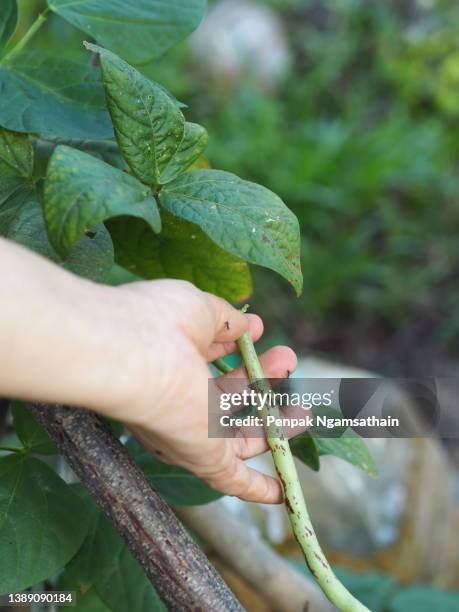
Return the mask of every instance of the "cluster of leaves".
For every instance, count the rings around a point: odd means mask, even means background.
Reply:
[[[114,257],[126,268],[145,278],[170,276],[192,280],[203,289],[213,291],[232,301],[242,300],[251,293],[251,280],[246,261],[266,266],[282,274],[300,294],[302,283],[299,261],[299,233],[297,220],[274,193],[229,173],[202,168],[186,172],[199,159],[207,141],[206,131],[200,126],[186,121],[178,104],[168,93],[111,52],[88,44],[88,48],[100,53],[105,94],[120,152],[119,165],[129,166],[129,173],[94,157],[94,153],[104,154],[108,144],[93,142],[88,152],[59,143],[52,152],[43,189],[41,176],[33,171],[47,164],[33,159],[48,152],[50,147],[33,147],[27,135],[1,130],[0,154],[4,176],[9,179],[1,185],[2,234],[45,254],[80,274],[103,281],[113,265]],[[102,222],[110,220],[106,228]]]
[[[299,266],[299,234],[297,220],[276,195],[261,186],[246,182],[229,173],[204,168],[187,171],[199,158],[207,142],[207,132],[200,126],[186,121],[180,108],[167,92],[111,52],[87,43],[88,48],[99,53],[107,102],[119,148],[132,173],[128,174],[73,148],[58,145],[49,162],[44,191],[44,214],[51,242],[58,253],[65,257],[84,235],[102,222],[115,217],[129,216],[134,218],[110,221],[115,247],[115,257],[127,268],[147,278],[156,278],[164,275],[194,278],[194,267],[201,276],[201,288],[214,290],[217,285],[224,297],[236,301],[243,299],[250,291],[249,278],[241,260],[264,265],[279,272],[301,292],[301,272]],[[227,289],[223,281],[239,269],[242,273],[236,287],[231,280]],[[207,236],[213,242],[210,261]],[[165,232],[158,238],[162,225],[163,217]],[[181,260],[185,260],[186,270],[181,271]]]
[[[0,34],[0,48],[7,48],[0,62],[0,83],[2,91],[2,99],[0,105],[0,124],[18,132],[35,132],[71,138],[109,138],[114,134],[106,109],[98,71],[87,62],[69,60],[60,53],[50,53],[25,50],[20,53],[13,52],[8,43],[16,29],[18,17],[17,0],[2,0]],[[157,58],[196,28],[203,16],[206,4],[205,0],[171,0],[166,3],[152,3],[145,0],[130,0],[114,3],[108,0],[83,0],[77,3],[66,0],[49,0],[46,13],[53,13],[137,65],[145,64]],[[61,29],[64,22],[56,24]]]

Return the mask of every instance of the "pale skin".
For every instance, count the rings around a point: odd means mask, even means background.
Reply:
[[[266,452],[266,440],[237,438],[217,439],[208,437],[208,397],[209,361],[236,351],[235,340],[249,329],[254,342],[264,333],[261,319],[253,314],[244,315],[222,299],[201,291],[189,282],[174,280],[143,281],[115,287],[103,286],[78,277],[37,255],[4,239],[0,239],[1,306],[0,327],[0,396],[80,406],[122,421],[148,450],[165,461],[185,467],[222,493],[261,503],[282,503],[283,495],[280,482],[249,467],[244,460]],[[296,356],[290,348],[278,346],[261,355],[260,360],[268,378],[284,378],[296,368]],[[246,378],[244,368],[217,379],[216,384],[222,389],[228,377]]]

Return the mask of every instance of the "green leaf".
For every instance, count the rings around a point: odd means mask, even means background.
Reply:
[[[85,538],[88,526],[88,516],[84,504],[63,481],[44,463],[34,458],[21,455],[11,455],[0,459],[0,593],[19,591],[33,585],[57,573],[75,554]]]
[[[118,438],[120,438],[125,433],[125,429],[124,424],[119,421],[110,418],[106,418],[105,420],[111,429],[113,434]]]
[[[1,205],[8,201],[11,197],[15,197],[19,191],[23,190],[24,184],[24,179],[19,177],[11,176],[0,176],[0,205]]]
[[[371,454],[363,439],[352,429],[345,426],[335,427],[333,431],[333,437],[329,437],[329,431],[325,425],[315,425],[309,429],[309,433],[313,436],[319,455],[333,455],[342,459],[374,476],[378,474],[377,467]],[[312,409],[315,417],[320,415],[338,419],[342,419],[342,411],[325,406],[317,406]]]
[[[164,186],[159,195],[160,203],[171,213],[196,224],[215,242],[224,250],[249,262],[267,267],[277,272],[289,280],[299,295],[302,288],[302,278],[299,259],[300,253],[300,238],[298,222],[295,216],[274,193],[259,185],[245,181],[228,172],[202,169],[190,171]]]
[[[23,245],[48,258],[65,268],[81,276],[97,281],[103,281],[113,266],[114,260],[113,245],[109,233],[101,223],[93,228],[91,234],[82,238],[70,251],[64,258],[60,257],[50,244],[38,193],[34,189],[22,187],[3,203],[0,202],[0,234]]]
[[[30,200],[36,198],[35,191],[27,185],[25,185],[23,180],[15,177],[0,178],[0,189],[1,193],[0,202],[0,236],[8,237],[9,228],[15,221],[21,211],[23,206]]]
[[[164,211],[162,217],[163,229],[161,234],[155,236],[145,223],[137,219],[119,218],[111,220],[107,224],[115,246],[115,258],[118,263],[132,273],[147,279],[168,278],[176,278],[190,281],[202,290],[207,291],[233,302],[238,302],[248,298],[252,292],[252,285],[250,272],[246,263],[222,250],[205,235],[200,228],[193,224],[173,216]]]
[[[134,558],[125,544],[121,542],[117,556],[117,564],[97,580],[96,591],[104,603],[114,612],[125,612],[130,609],[139,612],[168,612],[156,591],[147,578],[141,566]],[[116,538],[120,539],[117,533]]]
[[[120,265],[115,263],[107,277],[106,282],[107,285],[116,286],[129,283],[131,282],[135,282],[142,279],[137,275],[132,273]],[[108,221],[107,223],[108,227],[112,221]]]
[[[17,0],[2,0],[2,4],[0,16],[0,49],[5,46],[15,31],[18,19],[18,13]]]
[[[59,57],[48,57],[35,52],[22,54],[0,64],[0,125],[14,131],[35,133],[73,138],[110,138],[113,134],[113,129],[105,105],[103,90],[100,79],[100,72],[94,67]]]
[[[133,0],[126,0],[115,2],[108,0],[48,0],[48,7],[75,26],[94,38],[101,44],[111,49],[133,64],[144,64],[156,59],[194,30],[199,24],[203,16],[206,6],[205,0]]]
[[[95,585],[100,576],[111,572],[113,567],[117,566],[117,556],[123,546],[123,541],[117,533],[115,529],[98,509],[91,502],[90,526],[82,546],[67,566],[62,582],[67,588],[74,587],[88,589]],[[86,491],[81,494],[77,491],[83,500],[88,498]]]
[[[72,608],[72,612],[111,612],[111,610],[102,600],[95,589],[92,588],[82,593],[76,590],[76,605]],[[65,584],[60,583],[59,588],[62,590],[69,590]],[[70,585],[71,588],[74,585]]]
[[[12,401],[13,425],[17,435],[27,451],[39,454],[56,454],[59,452],[56,447],[47,434],[29,410],[26,409],[24,403],[19,401]]]
[[[55,138],[49,138],[45,139],[39,138],[34,138],[32,142],[35,154],[35,176],[42,178],[46,175],[47,166],[54,151],[58,145],[66,145],[84,152],[104,161],[110,165],[126,171],[128,167],[120,152],[116,143],[110,140],[75,139]]]
[[[399,587],[396,581],[390,576],[378,572],[360,571],[356,571],[334,566],[333,568],[337,577],[350,592],[365,606],[372,612],[390,612],[391,607],[388,605],[393,594]],[[303,560],[289,559],[289,562],[300,572],[312,579],[314,578],[310,571],[307,567]],[[418,611],[417,607],[413,607],[405,612]],[[436,608],[430,608],[433,610],[440,611]]]
[[[320,468],[320,459],[318,450],[314,439],[308,434],[303,434],[294,438],[289,441],[290,447],[293,455],[299,459],[314,471],[318,471]]]
[[[197,131],[191,127],[184,144],[185,120],[183,114],[167,93],[155,83],[142,75],[131,66],[109,51],[97,46],[86,43],[86,47],[100,54],[103,79],[108,107],[113,123],[118,144],[126,160],[136,176],[144,183],[155,186],[162,183],[162,173],[167,170],[174,155],[178,154],[179,160],[190,156],[192,152],[198,148],[196,141]]]
[[[2,178],[6,176],[14,176],[26,178],[31,177],[33,170],[33,149],[26,135],[6,130],[0,128],[0,175]]]
[[[93,157],[75,149],[62,145],[57,147],[49,163],[44,192],[45,198],[44,209],[46,222],[51,242],[58,253],[64,255],[72,248],[85,233],[99,223],[109,218],[121,215],[128,215],[143,218],[155,232],[161,229],[161,222],[156,202],[149,189],[131,176]]]
[[[377,467],[371,454],[363,439],[354,432],[349,431],[343,436],[339,438],[314,438],[318,450],[320,455],[333,455],[342,459],[353,465],[362,469],[372,476],[376,476],[378,473]]]
[[[212,489],[202,480],[187,470],[177,466],[166,464],[157,459],[141,447],[134,439],[130,439],[126,445],[127,449],[155,488],[168,504],[177,506],[186,505],[200,505],[205,504],[220,498],[222,494]]]
[[[68,566],[60,581],[60,588],[71,589],[88,589],[95,594],[91,600],[95,606],[98,598],[111,612],[124,612],[129,609],[138,612],[149,612],[153,610],[165,612],[165,608],[156,592],[145,575],[141,567],[132,555],[126,545],[113,526],[98,510],[93,516],[85,542]],[[86,610],[81,604],[81,610]]]
[[[419,612],[457,612],[459,605],[459,591],[445,591],[427,586],[418,585],[400,590],[389,603],[386,609],[390,612],[410,612],[414,611]]]
[[[186,122],[182,139],[174,155],[162,172],[161,175],[161,183],[164,184],[171,181],[185,171],[197,161],[206,147],[208,140],[208,136],[206,130],[201,126],[197,124]]]
[[[316,423],[309,428],[309,433],[316,439],[324,437],[324,438],[333,437],[334,439],[339,438],[345,434],[346,432],[351,430],[346,426],[341,424],[336,426],[330,434],[330,429],[328,429],[326,425],[316,424]],[[328,406],[320,405],[318,406],[312,406],[312,412],[315,417],[323,417],[337,419],[342,419],[343,415],[340,409],[331,408]]]
[[[389,612],[388,603],[395,592],[399,587],[396,581],[391,576],[372,571],[353,571],[346,568],[334,568],[338,578],[353,595],[372,612]],[[416,607],[409,611],[418,610]]]

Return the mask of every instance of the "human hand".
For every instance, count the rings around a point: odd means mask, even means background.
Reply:
[[[267,447],[264,439],[220,439],[208,437],[208,362],[236,350],[235,340],[249,328],[254,341],[262,335],[263,327],[260,318],[252,314],[244,315],[223,300],[199,290],[190,283],[173,280],[138,282],[116,287],[98,285],[75,276],[25,249],[0,239],[0,258],[2,273],[2,316],[0,320],[0,396],[81,406],[123,421],[147,448],[164,460],[187,468],[219,491],[251,501],[274,503],[282,501],[282,490],[279,482],[248,467],[243,460],[265,451]],[[264,370],[268,378],[283,378],[296,367],[296,356],[287,347],[275,347],[260,357]],[[241,369],[215,380],[221,386],[228,376],[245,379],[245,371]]]
[[[249,329],[254,341],[258,340],[263,331],[262,319],[252,314],[244,315],[221,299],[199,290],[191,284],[181,281],[166,280],[162,281],[133,283],[116,289],[122,302],[129,304],[130,337],[127,341],[135,353],[136,369],[136,385],[128,404],[118,404],[111,414],[124,421],[144,447],[164,461],[185,467],[203,479],[212,487],[223,493],[237,496],[244,500],[279,504],[283,499],[281,486],[278,481],[247,466],[244,460],[264,452],[268,447],[264,439],[226,438],[208,438],[208,382],[210,375],[207,363],[236,350],[235,340]],[[260,357],[267,378],[283,378],[296,368],[296,356],[288,347],[275,347]],[[222,388],[227,377],[246,379],[245,372],[243,368],[215,380]]]

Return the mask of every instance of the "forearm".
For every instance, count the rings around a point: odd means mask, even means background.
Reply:
[[[132,374],[123,335],[123,321],[126,315],[116,303],[116,291],[79,278],[38,256],[5,240],[0,239],[1,312],[0,317],[0,396],[65,403],[93,408],[102,411],[109,410],[114,397],[119,396],[121,402],[131,383],[128,379]]]

